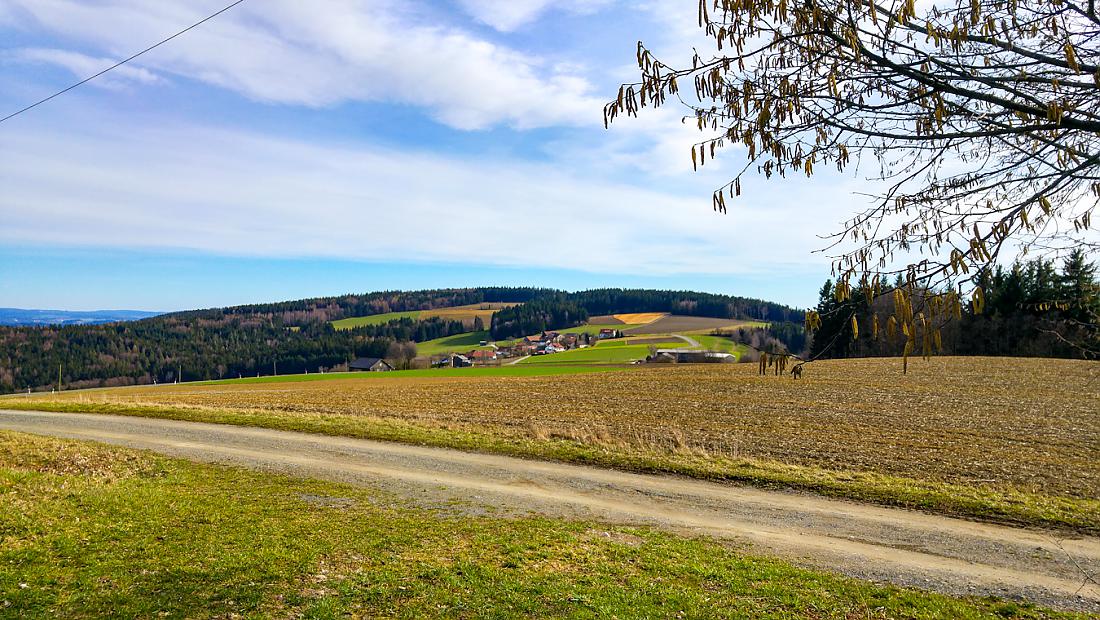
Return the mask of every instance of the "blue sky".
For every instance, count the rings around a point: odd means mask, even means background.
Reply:
[[[692,45],[707,45],[695,28],[695,2],[586,0],[463,0],[449,2],[251,0],[115,72],[0,126],[0,306],[76,309],[125,308],[170,310],[373,290],[491,284],[550,286],[574,290],[598,285],[705,289],[810,306],[829,268],[819,235],[830,231],[856,207],[857,177],[818,176],[781,182],[748,181],[744,198],[723,217],[710,210],[710,192],[742,164],[743,153],[731,148],[716,164],[692,173],[688,148],[700,135],[681,121],[682,109],[666,107],[603,129],[601,107],[623,81],[633,80],[635,44],[639,38],[669,60],[687,61]],[[0,117],[86,76],[223,7],[227,0],[0,0]]]

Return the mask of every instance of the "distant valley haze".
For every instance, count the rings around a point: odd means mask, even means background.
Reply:
[[[89,325],[123,321],[138,320],[155,316],[163,313],[135,310],[106,310],[80,311],[37,309],[0,308],[0,325],[13,326],[60,325]]]

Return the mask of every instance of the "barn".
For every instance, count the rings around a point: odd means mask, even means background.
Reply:
[[[367,357],[365,358],[358,358],[349,364],[349,370],[354,371],[367,371],[372,372],[391,371],[395,369],[387,362],[384,359]]]

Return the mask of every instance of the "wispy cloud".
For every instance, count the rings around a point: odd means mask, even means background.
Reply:
[[[826,261],[810,252],[822,245],[815,233],[844,218],[849,188],[825,184],[842,199],[828,200],[820,182],[752,187],[726,217],[711,213],[708,197],[740,161],[735,150],[693,174],[687,147],[701,136],[673,105],[602,129],[601,105],[634,70],[623,70],[633,51],[633,40],[622,40],[623,53],[573,53],[554,44],[517,48],[523,38],[508,31],[534,32],[545,19],[602,8],[604,0],[540,1],[464,0],[465,13],[397,0],[329,0],[323,3],[267,0],[249,3],[153,52],[114,76],[115,84],[145,85],[171,80],[177,93],[200,97],[221,90],[242,95],[217,97],[233,120],[258,110],[250,130],[225,130],[183,105],[164,111],[165,88],[126,103],[141,113],[126,117],[96,110],[113,110],[111,93],[91,91],[0,131],[0,244],[198,251],[215,255],[479,264],[626,274],[712,274],[820,272]],[[223,0],[170,3],[129,0],[0,0],[0,23],[17,24],[25,44],[17,60],[53,64],[78,74],[93,73],[111,58],[122,58],[222,6]],[[694,37],[691,14],[683,27],[668,26],[659,3],[616,4],[614,16],[646,19],[655,44],[677,50]],[[355,131],[363,121],[362,106],[338,106],[346,102],[372,102],[370,122],[410,122],[410,131],[381,131],[386,147]],[[4,84],[41,87],[16,75]],[[324,135],[310,133],[320,115],[326,124]],[[812,217],[795,217],[809,204],[817,205]],[[333,108],[322,115],[298,108]],[[552,28],[535,34],[554,40]]]
[[[247,3],[141,59],[138,65],[162,73],[176,74],[232,90],[258,101],[321,107],[349,101],[386,101],[421,106],[440,122],[461,129],[478,129],[499,125],[522,128],[562,125],[597,125],[600,101],[586,77],[573,71],[574,65],[527,53],[479,37],[459,27],[430,20],[426,9],[388,1],[334,0],[323,3],[304,3],[291,0],[268,0],[261,3]],[[94,3],[75,0],[0,0],[0,11],[24,16],[24,21],[112,54],[130,54],[208,13],[216,6],[209,1],[189,3],[152,3],[141,0],[110,0]]]
[[[66,50],[45,48],[22,48],[5,53],[0,57],[10,61],[27,63],[48,64],[61,67],[72,73],[75,78],[84,79],[116,64],[118,60],[90,56]],[[124,65],[92,82],[92,85],[104,88],[118,88],[130,83],[153,84],[164,81],[161,77],[144,68]]]
[[[599,272],[671,274],[678,273],[746,273],[764,265],[753,262],[778,238],[804,246],[812,242],[811,230],[749,205],[727,218],[711,214],[702,200],[608,182],[537,165],[489,159],[463,160],[418,152],[311,144],[193,126],[170,129],[152,129],[109,138],[81,131],[73,133],[8,132],[0,142],[0,213],[4,221],[0,242],[140,248],[177,248],[238,255],[427,261],[563,268]],[[770,268],[812,264],[809,256],[790,255],[770,263]]]
[[[477,20],[503,32],[509,32],[538,20],[543,14],[551,9],[583,14],[594,12],[613,3],[615,0],[459,0],[460,4]]]

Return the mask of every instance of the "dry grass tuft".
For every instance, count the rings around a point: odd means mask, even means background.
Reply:
[[[21,471],[77,477],[87,477],[101,481],[111,481],[139,475],[150,475],[157,470],[155,457],[135,451],[123,451],[104,445],[64,441],[10,432],[0,431],[0,467]]]

